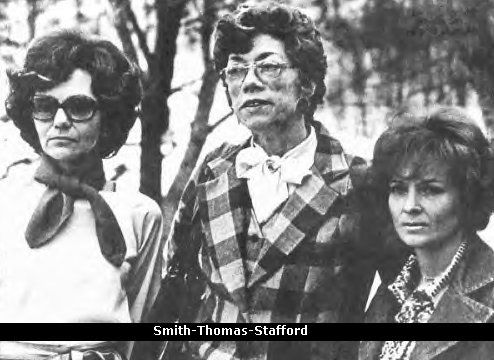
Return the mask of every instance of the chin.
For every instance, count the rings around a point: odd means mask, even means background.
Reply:
[[[55,151],[45,151],[46,154],[53,159],[57,161],[64,162],[70,162],[78,160],[83,154],[77,153],[72,152],[64,150],[59,150]]]
[[[268,126],[272,124],[272,120],[273,119],[259,116],[257,117],[251,117],[247,119],[243,119],[239,122],[249,129],[249,130],[253,131],[258,130],[256,131],[261,131],[264,129],[268,128]]]
[[[443,243],[444,243],[443,239],[434,238],[429,236],[421,235],[413,235],[407,234],[405,235],[400,235],[401,241],[411,248],[433,248],[438,246]]]

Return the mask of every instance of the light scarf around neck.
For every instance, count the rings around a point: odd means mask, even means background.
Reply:
[[[252,203],[253,208],[257,218],[260,223],[267,221],[280,205],[284,203],[295,188],[301,184],[304,178],[312,173],[310,169],[313,164],[317,146],[317,140],[315,130],[311,125],[308,136],[300,143],[282,156],[273,155],[269,156],[262,148],[251,140],[251,146],[241,150],[237,155],[236,160],[236,172],[238,177],[247,179],[248,188]]]
[[[411,255],[395,280],[388,288],[401,306],[400,310],[395,316],[396,323],[427,323],[431,317],[435,309],[435,304],[434,299],[449,283],[453,272],[457,269],[458,265],[463,259],[465,250],[467,246],[467,242],[462,242],[458,248],[450,263],[440,276],[437,277],[429,288],[425,289],[421,289],[417,286],[420,273],[418,261],[415,255]],[[415,341],[385,341],[382,347],[379,360],[409,360],[415,346]]]
[[[50,242],[67,222],[73,212],[75,199],[80,198],[88,200],[91,206],[94,216],[97,237],[102,255],[114,266],[120,267],[124,260],[127,249],[121,229],[110,207],[98,192],[105,185],[105,178],[101,159],[95,155],[87,158],[75,172],[68,174],[52,159],[46,155],[42,155],[40,164],[34,176],[35,180],[47,186],[47,187],[31,217],[25,232],[25,237],[30,248],[38,248]]]

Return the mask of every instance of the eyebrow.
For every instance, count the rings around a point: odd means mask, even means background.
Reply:
[[[260,54],[256,57],[254,61],[257,61],[262,60],[272,55],[276,55],[280,56],[280,54],[274,52],[270,52],[268,51]],[[231,55],[230,56],[229,60],[236,61],[244,61],[245,63],[245,59],[240,55],[236,55]]]
[[[443,181],[436,178],[427,178],[425,179],[420,179],[420,183],[427,183],[425,184],[432,183],[442,183]],[[411,180],[414,178],[399,177],[401,178],[393,178],[389,181],[392,183],[393,182],[398,183]]]

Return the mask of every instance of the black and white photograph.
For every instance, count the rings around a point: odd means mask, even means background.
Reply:
[[[488,360],[494,358],[494,341],[455,331],[457,325],[494,323],[494,3],[490,0],[5,0],[0,1],[0,178],[0,322],[3,332],[22,324],[41,326],[21,339],[0,335],[0,360]],[[121,334],[148,323],[146,341]],[[67,325],[72,335],[53,341],[54,325]],[[361,336],[334,334],[351,323]],[[100,332],[108,324],[121,324],[118,335]],[[431,330],[436,324],[449,324],[441,336]]]

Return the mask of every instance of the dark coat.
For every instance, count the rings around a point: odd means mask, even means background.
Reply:
[[[494,322],[494,251],[478,237],[474,237],[469,243],[465,254],[465,258],[453,275],[450,285],[441,298],[428,323],[483,323]],[[494,358],[494,341],[477,342],[449,341],[418,341],[411,355],[410,360],[481,360]],[[399,310],[399,304],[385,285],[380,286],[365,316],[365,322],[371,323],[394,322],[393,317]],[[366,341],[360,343],[359,354],[359,360],[371,360],[378,359],[383,343],[378,341]]]

